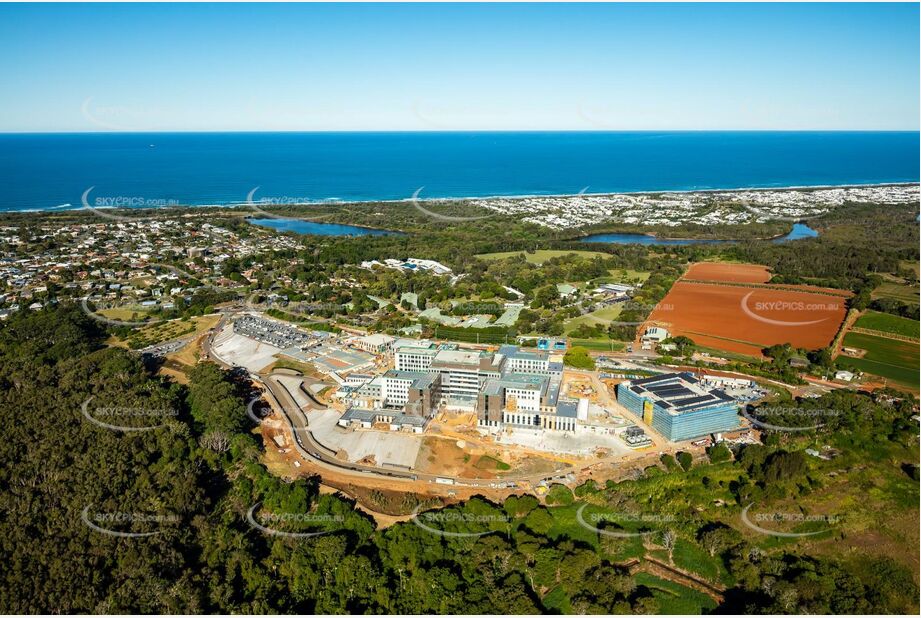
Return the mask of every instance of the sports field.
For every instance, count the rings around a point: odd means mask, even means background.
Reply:
[[[574,338],[570,340],[570,345],[574,347],[583,347],[592,351],[611,352],[623,350],[627,346],[624,342],[607,339],[576,339]]]

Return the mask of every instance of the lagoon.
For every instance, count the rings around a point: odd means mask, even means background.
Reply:
[[[593,243],[656,245],[662,246],[671,245],[715,244],[733,242],[742,242],[725,239],[680,239],[660,238],[644,234],[624,233],[612,233],[608,234],[596,234],[582,238],[579,242]],[[772,242],[780,243],[808,238],[818,237],[819,233],[804,223],[795,223],[792,230],[787,234],[781,237],[775,238]]]
[[[774,242],[784,242],[801,239],[818,237],[819,232],[811,228],[807,225],[803,223],[794,223],[792,231],[785,236],[775,239]]]
[[[248,219],[249,223],[275,229],[284,232],[293,232],[306,235],[335,236],[378,236],[399,235],[398,232],[331,223],[324,223],[294,219],[285,219],[265,218],[263,219]]]

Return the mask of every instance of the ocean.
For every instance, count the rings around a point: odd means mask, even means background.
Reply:
[[[253,200],[280,203],[331,200],[406,200],[421,188],[420,197],[471,197],[655,191],[670,191],[919,182],[919,132],[443,132],[439,133],[192,133],[0,134],[0,210],[35,210],[81,208],[83,195],[91,206],[160,206],[166,204],[203,205],[241,203],[254,190]]]

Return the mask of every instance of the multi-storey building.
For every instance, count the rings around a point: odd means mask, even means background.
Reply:
[[[394,368],[399,371],[424,371],[428,370],[438,350],[435,346],[418,347],[414,346],[404,346],[396,349],[394,356]]]
[[[510,373],[518,373],[544,375],[549,375],[562,372],[562,365],[550,362],[550,353],[546,351],[526,351],[514,345],[502,345],[496,355],[502,364],[503,371]]]
[[[523,352],[516,346],[502,346],[497,353],[474,350],[463,350],[452,344],[399,347],[394,350],[394,368],[373,381],[379,385],[379,396],[373,407],[391,410],[400,409],[413,416],[431,417],[439,409],[476,411],[479,426],[493,429],[507,426],[575,431],[577,416],[574,402],[558,402],[562,372],[562,364],[550,362],[550,354],[543,352]],[[362,388],[365,395],[377,392],[369,384]]]
[[[689,372],[669,373],[620,383],[617,387],[617,401],[663,436],[672,441],[682,441],[715,433],[733,430],[739,428],[738,403],[721,389],[707,389]]]
[[[364,351],[375,354],[385,354],[390,351],[395,340],[393,337],[385,334],[372,334],[355,339],[352,345]]]

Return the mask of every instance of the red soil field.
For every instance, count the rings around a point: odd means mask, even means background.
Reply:
[[[684,276],[683,279],[748,283],[765,283],[770,280],[771,275],[767,267],[762,265],[700,262],[692,264]]]
[[[827,346],[835,336],[846,313],[845,299],[838,297],[804,291],[785,290],[762,286],[748,287],[678,281],[648,318],[647,325],[654,324],[665,327],[673,335],[685,335],[702,346],[760,356],[760,349],[775,344],[789,343],[798,348],[815,349]]]
[[[741,354],[757,358],[763,358],[762,350],[765,346],[758,344],[743,343],[738,341],[732,341],[690,332],[686,333],[679,332],[674,334],[683,334],[693,340],[697,345],[716,350]]]

